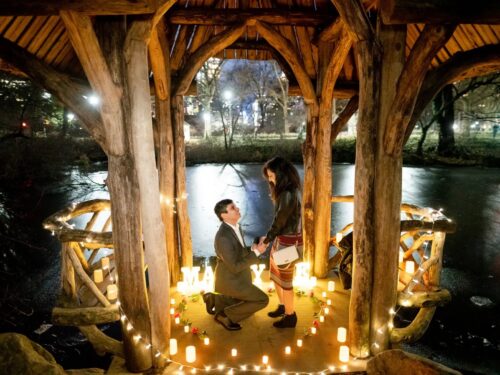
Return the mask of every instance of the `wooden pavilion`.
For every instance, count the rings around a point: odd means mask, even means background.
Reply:
[[[289,80],[291,93],[302,95],[307,107],[307,129],[303,152],[304,174],[303,221],[306,257],[318,279],[327,276],[330,235],[332,142],[351,114],[358,110],[354,206],[354,277],[349,310],[350,354],[363,359],[388,348],[395,337],[392,329],[384,329],[397,302],[398,262],[401,232],[410,230],[401,224],[402,149],[423,109],[447,83],[500,70],[500,3],[494,0],[421,2],[417,0],[248,1],[180,0],[22,0],[0,3],[0,69],[28,77],[42,86],[79,117],[108,156],[112,235],[80,233],[80,239],[64,239],[64,225],[54,226],[63,242],[113,246],[121,311],[151,345],[139,345],[125,328],[123,346],[129,371],[138,371],[165,365],[163,356],[155,356],[152,348],[167,354],[170,332],[170,283],[179,279],[181,266],[192,267],[192,250],[186,196],[183,125],[183,96],[193,91],[193,79],[204,62],[212,56],[228,59],[277,60]],[[408,214],[421,218],[417,228],[443,232],[450,229],[430,212],[416,209]],[[334,97],[351,98],[346,109],[332,125],[332,105]],[[156,125],[159,135],[159,151],[155,155],[151,102],[154,93]],[[429,268],[435,285],[439,287],[440,254]],[[97,110],[84,99],[93,91],[101,102]],[[63,284],[66,294],[75,296],[75,284]],[[441,246],[445,235],[433,240],[433,248]],[[144,276],[144,264],[149,265],[149,287]],[[423,306],[422,313],[432,316],[433,308]],[[81,210],[92,212],[100,207],[86,207]],[[69,210],[68,218],[79,210]]]

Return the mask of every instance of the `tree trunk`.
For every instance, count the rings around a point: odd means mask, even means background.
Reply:
[[[416,154],[419,156],[423,156],[423,145],[426,139],[427,134],[429,129],[430,129],[430,126],[426,127],[422,126],[422,132],[419,140],[417,146]]]
[[[65,138],[67,134],[68,128],[68,109],[65,105],[63,108],[63,119],[62,128],[60,134],[60,136],[61,138]]]
[[[434,100],[434,104],[435,112],[443,108],[442,113],[436,118],[439,126],[438,156],[451,156],[453,153],[455,144],[453,127],[454,119],[453,89],[453,88],[452,84],[446,85]]]

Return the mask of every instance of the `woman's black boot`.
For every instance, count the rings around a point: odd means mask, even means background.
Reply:
[[[295,311],[293,314],[287,315],[286,314],[278,321],[273,323],[273,326],[277,328],[292,328],[296,327],[297,321],[297,317]]]
[[[282,316],[284,313],[285,315],[285,307],[283,304],[279,304],[276,310],[272,311],[268,313],[268,316],[274,318]]]

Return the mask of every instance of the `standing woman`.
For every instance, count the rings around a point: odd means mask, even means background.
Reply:
[[[296,169],[290,162],[281,157],[275,157],[264,164],[263,174],[269,185],[273,202],[275,206],[275,213],[273,222],[267,234],[263,239],[264,245],[273,242],[270,260],[270,277],[274,283],[280,305],[267,315],[274,318],[281,317],[279,321],[274,322],[273,325],[278,328],[294,328],[297,323],[297,317],[294,308],[294,299],[293,284],[294,264],[278,267],[274,262],[272,254],[280,248],[295,245],[302,248],[300,188],[300,178]]]

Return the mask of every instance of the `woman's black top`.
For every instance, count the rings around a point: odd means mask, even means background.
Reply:
[[[285,191],[280,194],[275,204],[275,213],[273,222],[265,238],[264,243],[272,242],[278,235],[298,233],[301,214],[300,192],[297,189],[292,191]]]

